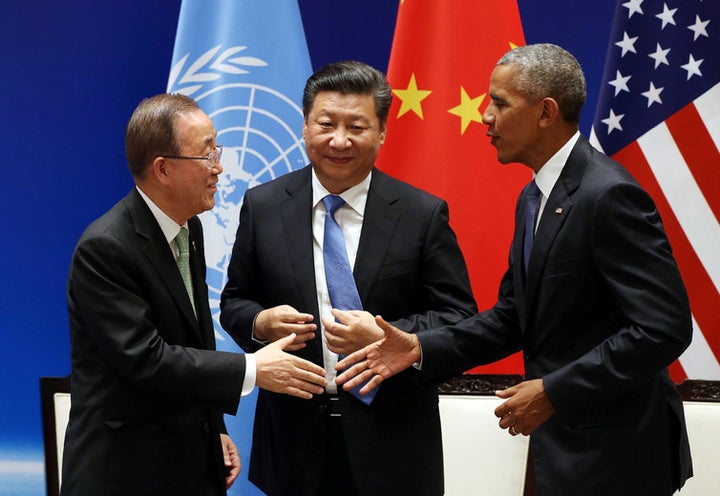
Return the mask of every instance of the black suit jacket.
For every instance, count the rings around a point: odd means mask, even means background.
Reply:
[[[136,189],[86,229],[78,243],[70,267],[67,290],[71,344],[71,409],[63,459],[62,495],[151,495],[204,494],[209,486],[218,494],[224,494],[224,471],[219,435],[224,429],[221,412],[234,413],[238,405],[245,368],[245,356],[214,351],[214,336],[207,296],[202,228],[196,216],[189,221],[191,267],[197,312],[195,316],[173,255],[158,224]]]
[[[525,199],[522,193],[516,209],[516,224],[509,267],[502,280],[496,306],[453,327],[420,334],[423,356],[423,372],[429,381],[523,349],[527,379],[541,378],[556,413],[530,437],[537,482],[541,495],[671,495],[692,473],[682,402],[665,369],[690,343],[692,330],[690,311],[686,292],[654,203],[621,165],[595,150],[583,136],[579,138],[549,198],[538,225],[526,279],[522,266]]]
[[[354,271],[357,286],[365,310],[385,317],[412,331],[457,321],[475,311],[465,263],[448,222],[448,207],[444,201],[390,177],[375,168],[369,190]],[[319,323],[313,257],[311,170],[310,166],[247,191],[243,202],[239,226],[221,302],[221,323],[244,349],[253,351],[255,344],[251,338],[253,318],[260,310],[284,304],[314,315],[315,322]],[[342,422],[353,474],[361,495],[397,494],[438,495],[443,491],[442,451],[437,394],[434,385],[420,385],[416,371],[407,371],[384,383],[370,408],[341,390]],[[326,468],[325,438],[329,433],[319,399],[306,401],[261,391],[257,403],[249,479],[270,495],[294,495],[314,494]],[[297,354],[322,366],[322,349],[319,335]]]

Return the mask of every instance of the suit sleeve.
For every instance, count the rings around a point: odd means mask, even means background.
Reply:
[[[264,307],[250,296],[257,293],[260,284],[256,260],[254,231],[253,226],[253,206],[252,195],[246,193],[241,210],[238,228],[227,272],[228,279],[222,292],[220,305],[221,311],[220,320],[223,327],[246,352],[256,351],[260,346],[258,342],[252,339],[253,322],[256,316]]]
[[[448,204],[444,201],[438,201],[431,213],[423,242],[418,293],[415,293],[416,307],[422,311],[405,315],[392,323],[407,332],[415,332],[421,329],[427,329],[457,322],[477,312],[477,308],[471,288],[466,264],[455,235],[449,224]]]
[[[691,316],[687,295],[657,211],[650,197],[637,184],[621,183],[610,186],[599,194],[592,211],[591,227],[592,254],[602,284],[612,300],[617,316],[614,320],[614,329],[609,329],[606,338],[574,360],[544,376],[545,388],[559,415],[571,416],[592,409],[594,405],[619,398],[655,377],[680,355],[690,343],[692,331]],[[573,329],[579,334],[584,329]]]
[[[82,238],[75,251],[68,285],[71,319],[75,319],[74,327],[88,334],[75,344],[86,348],[73,350],[77,353],[98,353],[113,371],[134,387],[168,398],[173,403],[204,403],[218,407],[227,413],[234,413],[238,406],[245,369],[245,358],[240,354],[212,351],[172,344],[167,339],[168,333],[179,332],[174,325],[158,330],[157,323],[180,322],[172,312],[177,312],[176,307],[160,308],[149,303],[157,294],[166,290],[156,271],[140,266],[124,242],[105,233]]]

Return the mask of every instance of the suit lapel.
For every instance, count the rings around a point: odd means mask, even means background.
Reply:
[[[176,301],[181,312],[200,340],[204,341],[197,320],[194,313],[181,276],[169,246],[156,220],[147,205],[134,188],[128,198],[128,207],[135,225],[136,233],[146,241],[143,251],[148,260],[155,268],[164,282],[169,292]]]
[[[204,246],[202,232],[202,225],[198,217],[188,220],[190,239],[190,262],[194,294],[195,309],[200,332],[203,337],[203,341],[207,349],[215,350],[215,336],[209,304],[205,278],[206,274],[206,267],[204,253]]]
[[[368,194],[363,220],[363,225],[359,242],[355,265],[353,271],[361,301],[367,301],[368,295],[381,267],[400,216],[396,203],[399,199],[388,186],[387,176],[377,169],[373,169],[373,175]]]
[[[592,151],[591,145],[582,135],[575,145],[545,205],[536,233],[528,268],[526,290],[526,299],[529,308],[535,297],[545,266],[549,252],[565,221],[568,217],[573,207],[572,196],[579,186]]]
[[[300,173],[288,178],[290,181],[285,188],[286,197],[280,203],[283,237],[278,243],[284,243],[284,248],[287,254],[288,265],[288,272],[293,276],[295,285],[302,301],[302,311],[307,311],[320,319],[315,281],[314,258],[313,254],[311,169],[308,165]],[[307,343],[311,349],[316,363],[322,364],[322,345],[320,339],[314,339]]]

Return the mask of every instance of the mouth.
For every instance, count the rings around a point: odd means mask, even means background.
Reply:
[[[354,158],[350,157],[329,156],[325,157],[331,162],[337,164],[344,164],[349,162]]]

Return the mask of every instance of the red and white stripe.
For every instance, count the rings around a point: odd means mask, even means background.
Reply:
[[[720,88],[718,84],[704,94],[613,156],[629,170],[655,200],[681,272],[690,298],[694,330],[692,343],[671,370],[674,379],[692,378],[711,380],[720,380],[720,223]],[[593,131],[591,141],[596,148],[601,149]]]

